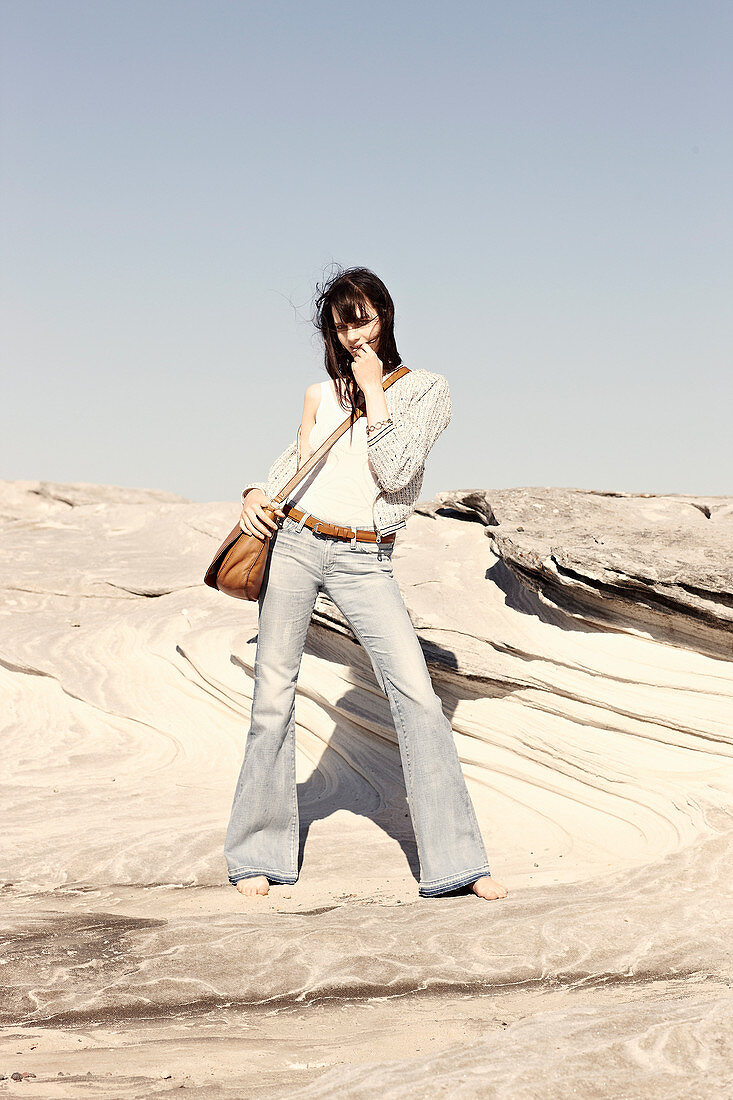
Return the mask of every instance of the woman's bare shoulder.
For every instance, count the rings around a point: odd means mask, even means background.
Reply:
[[[319,381],[308,386],[305,391],[304,404],[304,412],[309,412],[315,414],[321,399],[322,385]]]

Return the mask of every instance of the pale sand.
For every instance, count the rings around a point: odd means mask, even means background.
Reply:
[[[258,606],[214,593],[200,583],[209,558],[239,513],[236,504],[192,504],[168,494],[98,486],[0,482],[2,526],[0,647],[4,764],[2,1019],[0,1073],[33,1072],[37,1077],[0,1085],[28,1096],[157,1096],[184,1085],[201,1096],[733,1096],[730,996],[733,674],[729,571],[733,501],[706,497],[710,517],[681,497],[613,501],[551,489],[544,502],[559,518],[549,532],[530,531],[524,511],[538,504],[529,490],[484,494],[500,516],[498,528],[435,512],[438,504],[478,507],[471,494],[444,494],[412,516],[394,551],[394,567],[453,730],[496,878],[510,889],[507,899],[487,903],[469,895],[424,900],[417,896],[417,861],[391,715],[366,656],[329,600],[319,599],[302,665],[296,709],[303,861],[297,885],[272,887],[268,898],[242,898],[228,882],[221,848],[248,725]],[[598,544],[599,524],[642,531],[627,569],[617,547],[597,549],[602,578],[568,520],[568,498]],[[669,531],[679,534],[691,557],[669,574]]]

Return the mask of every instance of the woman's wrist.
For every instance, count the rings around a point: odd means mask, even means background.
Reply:
[[[384,388],[380,385],[375,390],[370,390],[365,393],[366,432],[367,437],[391,420],[385,397]]]
[[[366,433],[368,437],[373,432],[392,423],[392,417],[387,417],[386,419],[372,423],[368,423],[366,427]]]

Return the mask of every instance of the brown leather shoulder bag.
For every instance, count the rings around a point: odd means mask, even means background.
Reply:
[[[239,522],[228,535],[217,551],[205,574],[204,583],[232,597],[257,601],[265,571],[272,537],[261,539],[243,530]],[[265,509],[274,518],[277,507],[328,451],[335,442],[349,428],[350,416],[343,421],[293,476]],[[410,372],[408,367],[400,366],[382,383],[385,390],[405,374]],[[360,411],[355,419],[365,414]]]

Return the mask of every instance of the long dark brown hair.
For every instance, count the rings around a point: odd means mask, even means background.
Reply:
[[[383,281],[369,269],[364,267],[340,268],[322,284],[316,284],[313,322],[323,338],[326,370],[335,383],[336,392],[345,411],[349,409],[352,425],[358,411],[366,412],[364,395],[354,379],[351,363],[353,358],[340,342],[335,327],[332,311],[333,306],[343,322],[356,322],[359,318],[357,307],[361,310],[361,316],[371,315],[372,306],[379,317],[380,331],[376,345],[371,345],[382,362],[384,375],[401,365],[402,360],[397,350],[394,333],[394,303]]]

